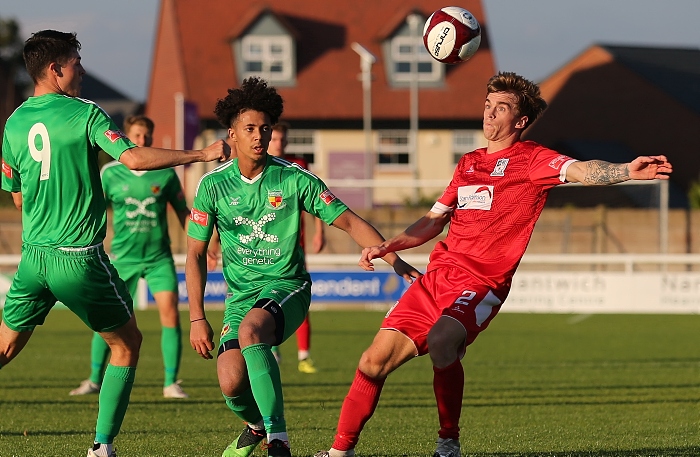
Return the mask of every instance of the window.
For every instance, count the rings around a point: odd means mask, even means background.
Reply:
[[[409,130],[399,130],[397,131],[378,131],[378,137],[379,143],[376,149],[377,153],[377,164],[384,165],[406,165],[410,163],[410,151]]]
[[[285,150],[285,154],[302,158],[310,165],[315,164],[315,149],[314,130],[300,130],[290,129],[288,132],[288,144]]]
[[[443,74],[443,65],[433,59],[427,51],[420,37],[414,38],[407,36],[396,36],[391,41],[390,50],[391,48],[390,56],[393,63],[393,79],[397,82],[410,82],[412,78],[412,64],[414,57],[417,51],[417,73],[419,82],[437,82],[442,80]]]
[[[453,133],[453,163],[457,164],[463,155],[472,151],[478,147],[477,142],[477,135],[481,134],[481,131],[473,130],[455,130]]]
[[[277,36],[247,35],[241,39],[241,50],[243,78],[253,76],[257,76],[272,82],[283,82],[291,80],[293,76],[292,51],[292,42],[290,36]]]

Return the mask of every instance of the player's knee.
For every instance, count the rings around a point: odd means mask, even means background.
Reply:
[[[128,356],[131,355],[138,355],[142,343],[143,337],[139,329],[135,326],[134,326],[121,334],[121,338],[110,345],[111,352],[119,351]]]
[[[227,378],[229,379],[219,379],[220,388],[223,394],[229,397],[237,397],[243,394],[246,390],[250,388],[248,383],[241,382],[241,380],[237,379]]]
[[[239,326],[238,333],[238,338],[241,348],[244,348],[253,344],[261,343],[260,327],[251,323],[243,322]]]
[[[465,340],[464,335],[458,335],[452,332],[430,331],[427,338],[429,355],[434,365],[440,367],[446,366],[455,361],[460,356]]]
[[[379,353],[376,351],[367,350],[362,355],[358,365],[358,369],[371,378],[376,379],[382,379],[388,376],[389,372],[389,356]]]

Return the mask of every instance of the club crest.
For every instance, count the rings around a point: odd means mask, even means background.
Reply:
[[[268,202],[271,208],[277,210],[284,208],[286,204],[281,190],[269,190],[268,193]]]

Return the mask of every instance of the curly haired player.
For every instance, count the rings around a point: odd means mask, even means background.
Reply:
[[[207,249],[215,226],[221,243],[224,276],[229,287],[217,360],[217,372],[222,393],[229,408],[247,424],[242,433],[224,450],[223,457],[248,457],[258,445],[266,436],[268,456],[281,457],[291,456],[285,419],[280,372],[271,349],[291,336],[303,321],[308,311],[311,297],[311,279],[305,268],[304,252],[299,242],[301,213],[305,211],[346,232],[361,246],[366,247],[383,242],[383,238],[373,227],[349,209],[331,193],[322,181],[310,172],[281,158],[270,156],[267,152],[274,125],[283,112],[283,101],[275,89],[259,78],[249,78],[217,103],[215,113],[221,124],[226,127],[237,152],[237,158],[205,174],[198,184],[188,227],[188,247],[186,270],[191,322],[190,341],[193,348],[205,359],[213,358],[210,353],[214,348],[212,328],[206,319],[203,303]],[[410,281],[420,274],[393,253],[384,257],[397,273]]]

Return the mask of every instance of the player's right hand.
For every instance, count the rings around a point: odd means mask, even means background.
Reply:
[[[190,342],[193,349],[204,359],[212,359],[213,357],[210,352],[214,349],[213,336],[213,330],[207,320],[203,319],[191,323],[190,334]]]
[[[384,247],[380,246],[371,246],[363,249],[358,265],[362,268],[367,271],[374,271],[374,266],[372,262],[373,259],[384,257],[388,253]]]
[[[223,140],[217,140],[217,141],[208,146],[201,151],[204,153],[204,162],[218,161],[223,162],[227,161],[231,155],[231,148],[227,142]]]

